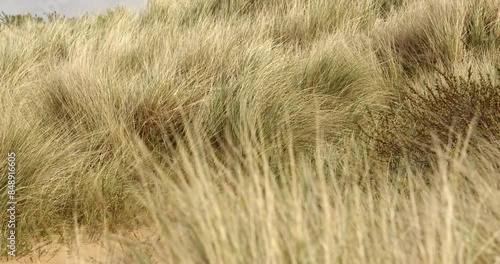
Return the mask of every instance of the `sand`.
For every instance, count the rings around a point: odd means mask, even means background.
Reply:
[[[125,258],[126,247],[116,240],[107,240],[103,239],[97,242],[87,242],[75,243],[71,246],[60,242],[61,238],[55,236],[50,239],[51,242],[42,243],[35,246],[33,251],[25,256],[12,258],[8,260],[4,257],[0,259],[0,264],[13,263],[39,263],[62,264],[85,264],[90,263],[94,264],[109,263],[126,263]],[[151,241],[155,237],[154,233],[151,229],[146,228],[121,234],[117,237],[124,238],[133,238],[134,241],[139,242]]]
[[[41,251],[34,252],[26,256],[9,260],[0,260],[0,264],[9,263],[49,263],[53,264],[64,263],[112,263],[111,260],[106,251],[108,251],[103,246],[96,243],[82,245],[77,252],[70,250],[67,246],[57,245],[55,242],[42,248]]]

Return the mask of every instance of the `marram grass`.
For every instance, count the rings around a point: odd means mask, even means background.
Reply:
[[[17,256],[31,253],[36,243],[60,234],[68,244],[80,244],[80,236],[107,244],[121,243],[122,256],[110,259],[109,263],[439,263],[493,263],[500,260],[500,227],[499,68],[500,4],[498,0],[424,0],[305,1],[157,0],[138,16],[122,7],[103,14],[69,19],[54,15],[47,22],[28,16],[1,20],[0,33],[0,142],[1,202],[7,201],[7,153],[17,153]],[[2,209],[0,253],[7,258],[8,213]],[[154,237],[145,242],[137,238],[118,236],[123,230],[135,230],[154,229]]]

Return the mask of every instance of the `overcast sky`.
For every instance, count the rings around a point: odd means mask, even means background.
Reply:
[[[82,14],[86,12],[92,13],[104,11],[109,8],[119,5],[124,5],[129,6],[135,10],[139,10],[147,5],[147,0],[0,0],[0,12],[4,12],[11,15],[28,13],[37,14],[41,16],[48,13],[56,12],[69,17]]]

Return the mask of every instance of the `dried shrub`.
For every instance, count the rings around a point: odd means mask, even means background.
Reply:
[[[486,74],[478,73],[478,78],[474,78],[472,68],[468,69],[468,75],[464,77],[437,70],[438,75],[433,86],[427,83],[422,91],[418,90],[416,86],[410,86],[401,92],[400,99],[392,104],[389,111],[381,116],[372,116],[372,120],[376,126],[373,131],[365,133],[371,141],[373,149],[378,156],[385,160],[397,162],[406,157],[413,164],[423,168],[430,166],[435,157],[434,151],[436,144],[448,147],[452,149],[457,147],[465,138],[471,127],[473,132],[470,141],[470,148],[474,148],[478,139],[496,142],[500,139],[500,87],[498,80],[500,73],[500,66],[496,67],[498,73],[496,77]]]

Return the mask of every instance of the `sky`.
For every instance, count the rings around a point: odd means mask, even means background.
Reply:
[[[42,16],[45,14],[53,13],[54,11],[64,16],[71,17],[81,15],[87,12],[91,13],[102,12],[109,8],[115,7],[119,5],[123,5],[128,6],[135,10],[139,10],[142,8],[146,7],[148,0],[0,0],[0,12],[4,12],[9,15],[24,14],[28,13],[35,14]]]

